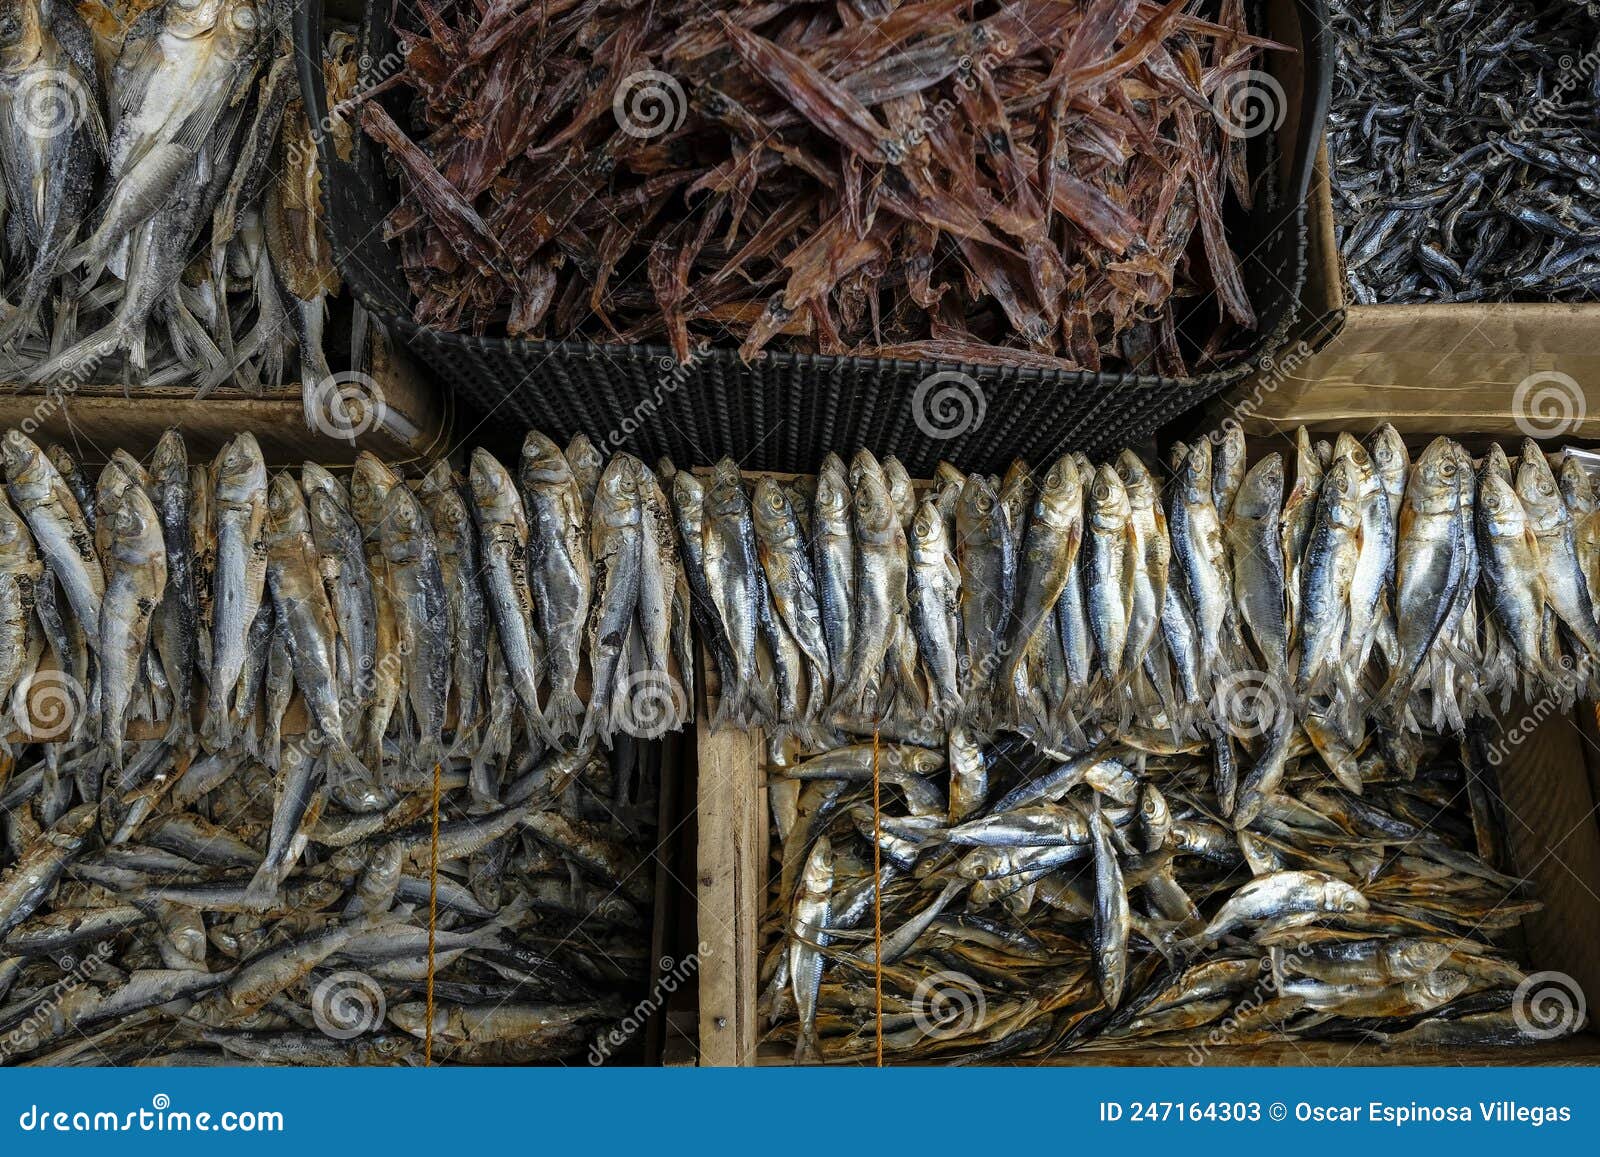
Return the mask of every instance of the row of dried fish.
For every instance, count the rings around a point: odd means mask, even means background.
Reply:
[[[1594,207],[1600,187],[1600,24],[1591,5],[1514,2],[1486,10],[1470,0],[1392,4],[1383,0],[1333,0],[1329,7],[1337,54],[1327,138],[1338,242],[1352,299],[1362,304],[1440,301],[1589,300],[1600,283],[1600,222]]]
[[[1276,452],[1248,467],[1239,430],[1175,449],[1166,493],[1134,453],[1100,466],[1066,452],[1037,477],[1020,461],[1002,479],[964,474],[945,463],[920,495],[896,460],[859,452],[849,467],[830,454],[809,490],[765,476],[750,495],[732,462],[719,464],[705,493],[699,478],[679,473],[672,491],[704,637],[722,678],[717,722],[754,723],[815,738],[852,725],[914,740],[960,725],[980,733],[1019,729],[1050,750],[1077,754],[1120,739],[1157,753],[1213,738],[1220,812],[1244,826],[1282,775],[1298,728],[1350,790],[1360,790],[1354,755],[1374,728],[1402,767],[1415,762],[1404,750],[1422,728],[1457,731],[1495,695],[1545,696],[1565,707],[1593,684],[1600,647],[1600,519],[1590,478],[1577,458],[1527,442],[1515,464],[1495,445],[1478,466],[1459,444],[1439,438],[1412,465],[1404,441],[1386,424],[1362,442],[1349,434],[1318,444],[1300,430],[1293,486]],[[1236,766],[1239,745],[1252,757],[1247,771]]]
[[[326,300],[339,286],[319,224],[314,141],[296,87],[286,5],[252,0],[85,0],[80,4],[16,0],[0,25],[0,173],[5,185],[5,299],[0,305],[0,361],[10,375],[70,389],[96,379],[164,385],[193,383],[202,393],[227,382],[253,391],[282,383],[286,350],[298,345],[301,378],[312,389],[331,376],[321,348]],[[352,43],[332,50],[353,59]]]
[[[470,762],[473,796],[484,808],[498,805],[499,775],[555,746],[584,751],[623,732],[650,737],[683,725],[692,676],[687,583],[678,564],[665,501],[650,469],[626,454],[604,461],[586,438],[564,451],[538,433],[529,434],[518,481],[489,453],[477,451],[465,487],[444,461],[412,485],[370,453],[359,455],[348,484],[315,463],[270,476],[255,438],[246,432],[228,443],[209,467],[190,467],[182,438],[170,430],[145,464],[118,449],[101,472],[93,494],[66,450],[44,451],[16,429],[1,444],[10,502],[0,501],[4,538],[0,585],[6,611],[0,643],[0,698],[23,739],[45,740],[54,765],[67,752],[86,800],[99,800],[103,772],[129,789],[123,738],[134,724],[185,747],[221,751],[242,745],[275,768],[284,765],[285,725],[303,718],[303,745],[333,781],[391,785],[425,776],[442,759]],[[595,691],[586,701],[579,691],[586,672]]]
[[[436,885],[433,881],[433,792],[325,783],[306,752],[277,771],[243,750],[201,755],[156,739],[132,745],[138,778],[110,827],[107,802],[83,798],[72,778],[56,777],[42,758],[30,768],[6,760],[0,795],[0,1064],[218,1064],[349,1065],[421,1063],[429,1033],[427,1000],[434,999],[432,1060],[466,1064],[548,1062],[579,1055],[616,1030],[647,980],[655,790],[634,750],[603,757],[555,753],[509,783],[504,805],[484,811],[461,770],[445,771],[440,785]]]
[[[1281,91],[1258,70],[1262,51],[1281,47],[1248,32],[1242,3],[1224,0],[1212,20],[1187,11],[1188,0],[984,3],[914,0],[807,6],[717,4],[688,13],[620,4],[474,5],[451,0],[396,28],[404,64],[359,97],[361,128],[382,146],[401,179],[403,200],[384,225],[398,245],[419,323],[451,331],[670,344],[683,362],[697,343],[737,340],[747,362],[780,337],[786,348],[1081,368],[1140,367],[1175,376],[1223,359],[1257,321],[1223,217],[1233,202],[1249,208],[1256,197],[1245,141],[1282,118]],[[410,129],[372,95],[409,89]]]
[[[429,1031],[422,1005],[431,952],[436,983],[435,1055],[464,1063],[547,1061],[580,1053],[617,1026],[647,974],[653,784],[628,732],[657,736],[686,714],[688,598],[652,473],[628,455],[605,461],[585,438],[563,450],[531,435],[517,479],[481,451],[464,486],[443,463],[413,482],[366,454],[347,482],[315,464],[270,476],[252,435],[233,438],[210,466],[190,466],[183,439],[169,431],[146,463],[117,450],[90,489],[69,453],[9,431],[2,443],[8,497],[0,500],[0,677],[10,732],[0,772],[0,1061],[351,1064],[414,1059]],[[435,829],[440,876],[430,888]],[[440,913],[430,951],[429,910]]]
[[[867,738],[822,751],[778,740],[771,745],[768,782],[777,860],[761,975],[761,1005],[772,1041],[793,1042],[798,1062],[867,1060],[881,1042],[887,1056],[913,1062],[1042,1059],[1071,1049],[1182,1048],[1196,1064],[1216,1050],[1279,1041],[1336,1038],[1403,1046],[1506,1045],[1551,1039],[1583,1027],[1571,993],[1526,991],[1528,979],[1500,938],[1539,905],[1503,868],[1501,805],[1482,747],[1464,743],[1459,757],[1432,738],[1416,768],[1394,766],[1374,747],[1360,756],[1361,794],[1330,781],[1308,742],[1296,742],[1283,780],[1246,827],[1225,823],[1204,754],[1146,755],[1121,746],[1067,763],[1011,733],[983,745],[958,728],[940,746],[875,745]],[[881,780],[881,809],[873,806],[873,774]]]

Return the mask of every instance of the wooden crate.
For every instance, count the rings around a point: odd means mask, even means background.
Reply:
[[[1600,1034],[1592,1027],[1600,1012],[1600,827],[1590,769],[1596,749],[1574,718],[1514,713],[1503,722],[1518,725],[1525,737],[1507,750],[1497,770],[1509,818],[1508,843],[1517,872],[1528,878],[1545,908],[1522,922],[1530,970],[1556,970],[1574,978],[1589,997],[1591,1029],[1570,1038],[1505,1049],[1385,1048],[1346,1041],[1285,1042],[1253,1047],[1217,1047],[1203,1057],[1207,1065],[1600,1065]],[[760,1044],[763,1031],[757,1012],[761,942],[759,926],[772,874],[764,740],[759,730],[709,729],[716,687],[702,688],[698,709],[698,917],[701,940],[713,948],[702,961],[699,988],[699,1064],[717,1066],[790,1065],[789,1047]],[[1194,1054],[1186,1048],[1142,1047],[1059,1054],[1046,1064],[1174,1066],[1192,1064]]]
[[[1529,405],[1542,389],[1553,389],[1548,401],[1574,398],[1570,419],[1555,432],[1565,440],[1600,440],[1600,304],[1435,304],[1362,306],[1346,301],[1344,276],[1334,237],[1335,223],[1325,149],[1320,155],[1308,203],[1308,275],[1302,294],[1303,330],[1268,367],[1206,408],[1206,422],[1213,426],[1232,418],[1251,436],[1276,439],[1302,425],[1319,434],[1348,429],[1361,433],[1386,420],[1401,432],[1424,440],[1440,434],[1523,438]],[[1554,419],[1544,418],[1534,428],[1548,432]],[[1540,373],[1562,376],[1528,381]]]
[[[428,461],[449,451],[453,411],[450,396],[434,388],[406,352],[373,333],[367,374],[383,393],[385,420],[349,443],[307,427],[299,383],[252,395],[235,388],[221,388],[197,401],[192,386],[122,388],[118,385],[89,384],[62,395],[33,386],[0,390],[0,430],[21,427],[40,443],[61,442],[86,465],[102,464],[118,447],[141,458],[147,455],[167,429],[175,427],[183,433],[192,461],[206,461],[228,440],[245,429],[255,434],[269,464],[295,465],[307,459],[330,465],[352,462],[359,450],[368,450],[391,463]]]

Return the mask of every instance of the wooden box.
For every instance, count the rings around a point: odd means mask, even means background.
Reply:
[[[1519,712],[1500,722],[1521,741],[1503,743],[1498,773],[1508,816],[1507,840],[1517,872],[1528,879],[1545,908],[1522,921],[1528,970],[1555,970],[1573,978],[1589,998],[1590,1029],[1573,1037],[1504,1049],[1390,1049],[1347,1041],[1302,1041],[1260,1046],[1221,1046],[1203,1054],[1207,1065],[1507,1065],[1600,1064],[1600,1034],[1593,1028],[1600,997],[1600,782],[1590,768],[1600,767],[1591,720]],[[789,1047],[761,1044],[764,1028],[757,1013],[759,959],[766,947],[758,929],[773,877],[763,736],[754,730],[709,730],[715,687],[701,694],[698,713],[698,863],[696,874],[699,936],[704,947],[699,982],[698,1064],[722,1066],[787,1065],[792,1061]],[[1193,1049],[1144,1047],[1059,1054],[1049,1064],[1174,1066],[1193,1063]]]
[[[1443,434],[1496,436],[1516,440],[1528,436],[1573,440],[1600,439],[1600,304],[1478,303],[1367,306],[1350,303],[1334,232],[1335,223],[1325,150],[1320,154],[1308,202],[1308,272],[1302,295],[1303,327],[1272,364],[1206,408],[1206,425],[1236,420],[1250,437],[1291,435],[1300,424],[1319,434],[1348,429],[1362,434],[1382,421],[1391,421],[1402,434],[1423,438]]]

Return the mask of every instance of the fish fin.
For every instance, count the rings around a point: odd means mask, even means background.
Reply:
[[[585,706],[575,689],[552,687],[541,721],[545,734],[552,740],[573,735],[580,726],[585,712]]]

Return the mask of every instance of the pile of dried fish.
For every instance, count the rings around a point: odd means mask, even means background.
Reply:
[[[1,443],[9,500],[0,499],[0,692],[11,740],[0,766],[0,1059],[42,1055],[125,1060],[172,1048],[218,1049],[232,1059],[341,1064],[412,1052],[425,1027],[416,998],[425,977],[433,791],[441,791],[437,1042],[458,1061],[547,1059],[580,1050],[603,1018],[621,1019],[615,994],[643,979],[651,880],[641,845],[655,818],[630,737],[655,737],[685,721],[693,675],[688,638],[689,595],[664,499],[652,471],[625,454],[606,462],[585,438],[563,450],[531,433],[516,479],[488,453],[476,452],[465,487],[442,462],[413,485],[369,454],[358,459],[348,484],[315,464],[271,476],[248,432],[226,445],[210,468],[189,466],[183,440],[169,432],[146,464],[117,450],[91,493],[65,450],[44,451],[15,429]],[[338,1016],[366,1014],[338,998],[354,968],[367,1006],[386,1001],[396,1033],[348,1032]]]
[[[226,382],[251,390],[282,384],[286,349],[299,345],[301,378],[311,388],[330,377],[321,346],[325,299],[338,285],[316,217],[315,147],[295,87],[287,7],[272,0],[84,0],[79,4],[16,0],[0,28],[0,174],[3,178],[7,272],[0,312],[0,360],[9,375],[70,389],[94,380],[195,385],[202,393]]]
[[[942,467],[920,495],[898,462],[859,452],[849,467],[830,454],[809,490],[762,477],[751,496],[731,460],[717,466],[708,492],[697,477],[679,472],[671,488],[702,631],[722,679],[716,722],[756,723],[821,744],[840,726],[918,741],[957,726],[983,734],[1015,729],[1065,758],[1123,740],[1157,752],[1212,738],[1220,814],[1246,827],[1284,775],[1300,728],[1342,785],[1360,791],[1357,753],[1375,738],[1399,767],[1415,766],[1414,737],[1425,729],[1460,733],[1469,717],[1518,691],[1564,709],[1599,681],[1600,517],[1590,479],[1577,458],[1527,441],[1514,464],[1496,444],[1478,465],[1458,443],[1437,438],[1412,466],[1404,441],[1386,424],[1362,442],[1348,433],[1315,445],[1302,429],[1292,487],[1278,453],[1247,467],[1239,429],[1174,450],[1172,483],[1163,496],[1144,462],[1129,451],[1101,466],[1066,452],[1039,477],[1018,461],[1003,480]]]
[[[1331,25],[1339,51],[1327,135],[1339,246],[1352,297],[1361,304],[1439,301],[1588,300],[1600,285],[1600,219],[1595,208],[1600,181],[1600,27],[1591,4],[1515,1],[1483,10],[1471,2],[1390,4],[1376,0],[1331,0]]]
[[[1282,95],[1257,72],[1262,50],[1280,47],[1248,33],[1242,3],[1224,0],[1213,21],[1186,11],[1190,3],[911,0],[819,6],[713,4],[689,12],[629,4],[479,5],[447,0],[398,30],[405,65],[368,93],[407,85],[414,95],[411,130],[376,101],[361,104],[360,122],[401,174],[404,200],[386,221],[386,236],[398,240],[419,323],[447,330],[613,341],[666,340],[684,362],[697,341],[737,340],[746,361],[782,335],[788,348],[1076,368],[1147,365],[1174,377],[1222,358],[1257,321],[1222,221],[1230,196],[1249,208],[1254,196],[1244,152],[1261,102]]]
[[[1068,766],[1013,734],[983,745],[956,729],[941,746],[884,745],[877,751],[884,803],[873,813],[871,739],[819,752],[772,744],[769,788],[779,859],[766,926],[762,1005],[774,1041],[794,1042],[798,1061],[869,1059],[877,1045],[880,955],[883,1047],[888,1055],[911,1061],[1041,1058],[1067,1050],[1159,1046],[1185,1049],[1196,1064],[1218,1047],[1334,1037],[1396,1045],[1506,1045],[1548,1038],[1581,1028],[1581,1013],[1553,1026],[1531,1017],[1520,989],[1525,975],[1498,937],[1540,906],[1503,870],[1499,798],[1481,747],[1463,744],[1459,758],[1433,740],[1409,770],[1372,751],[1361,760],[1362,793],[1331,782],[1308,741],[1296,739],[1283,781],[1246,828],[1224,822],[1206,757],[1192,752],[1147,753],[1116,745]],[[881,894],[881,951],[873,926]]]

